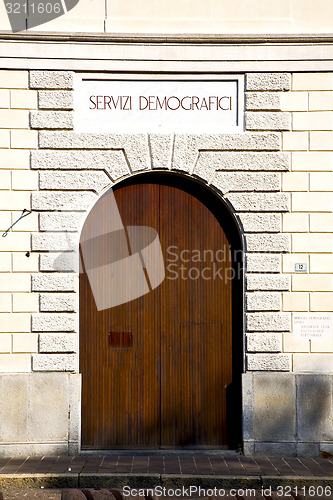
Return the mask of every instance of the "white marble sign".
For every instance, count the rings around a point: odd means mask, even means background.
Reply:
[[[333,328],[333,315],[325,313],[311,313],[297,314],[293,313],[293,333],[296,339],[326,339],[332,338]]]
[[[76,132],[124,133],[207,133],[236,132],[243,130],[243,104],[244,96],[243,85],[238,77],[217,81],[213,81],[125,80],[79,79],[76,85],[74,101],[74,126]]]

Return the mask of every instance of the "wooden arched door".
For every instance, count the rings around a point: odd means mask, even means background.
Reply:
[[[177,176],[151,174],[123,184],[102,196],[89,215],[82,231],[80,248],[83,271],[80,275],[80,370],[82,374],[82,448],[95,449],[127,448],[228,447],[228,403],[228,394],[233,382],[232,307],[232,263],[229,242],[221,223],[219,209],[211,210],[203,197],[205,190],[201,186],[196,193],[196,183],[177,180]],[[126,244],[129,255],[136,253],[129,239],[129,228],[146,227],[153,228],[158,234],[164,261],[165,277],[159,286],[154,287],[141,254],[141,264],[150,291],[126,303],[100,308],[101,295],[122,287],[121,276],[113,281],[106,275],[104,266],[112,260],[121,266],[121,254],[112,247]],[[109,237],[108,221],[114,208],[115,198],[124,229],[122,236],[126,238],[120,243]],[[102,270],[93,284],[86,270],[98,267]],[[137,277],[133,270],[132,283],[135,288]],[[159,269],[161,262],[152,263]],[[239,411],[236,404],[232,411]],[[96,228],[103,229],[97,235]]]

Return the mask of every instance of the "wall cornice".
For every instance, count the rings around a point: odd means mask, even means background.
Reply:
[[[16,33],[1,31],[0,36],[0,69],[51,70],[64,70],[86,72],[173,74],[225,74],[253,72],[319,72],[333,71],[333,34],[267,35],[242,35],[142,34],[65,33],[29,32]]]
[[[161,34],[148,33],[146,34],[138,33],[93,33],[39,32],[35,31],[14,33],[10,31],[0,31],[0,41],[6,40],[19,41],[43,41],[66,42],[88,42],[103,43],[158,44],[220,44],[224,45],[241,44],[309,44],[313,45],[322,44],[329,44],[333,43],[333,33],[321,34],[314,33],[304,34],[237,34],[233,35],[227,34]]]

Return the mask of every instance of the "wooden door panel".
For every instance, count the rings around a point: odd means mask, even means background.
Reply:
[[[159,292],[158,288],[132,301],[98,312],[86,274],[80,276],[80,369],[82,373],[82,441],[83,447],[101,449],[116,447],[158,447],[160,438],[160,416],[159,319],[159,315],[155,313],[159,303]],[[159,195],[158,186],[152,185],[143,188],[139,186],[130,186],[114,193],[124,227],[146,225],[158,229],[158,212],[149,208],[158,206]],[[87,236],[101,217],[107,218],[110,209],[104,197],[102,211],[95,207],[89,217],[83,229],[83,235]],[[109,332],[131,332],[133,345],[120,347],[109,342]],[[95,246],[95,252],[108,252],[104,246]],[[101,283],[101,287],[112,286],[108,283]],[[99,260],[107,262],[107,255]]]
[[[185,190],[171,185],[139,182],[115,189],[114,194],[124,227],[149,226],[158,232],[165,262],[166,276],[161,285],[138,298],[112,308],[98,311],[87,275],[80,274],[80,370],[82,374],[82,447],[100,449],[198,446],[219,447],[227,444],[226,411],[226,390],[232,380],[231,280],[225,279],[226,273],[231,266],[228,241],[217,219],[201,200]],[[107,263],[110,258],[121,258],[126,240],[129,255],[140,248],[141,241],[129,241],[133,234],[124,231],[114,249],[110,250],[114,236],[84,243],[89,249],[87,261],[91,267],[99,262]],[[111,205],[106,194],[91,212],[84,226],[81,241],[87,241],[89,235],[110,227],[109,216],[117,221],[117,217],[109,214]],[[169,248],[173,246],[173,257],[183,255],[190,259],[183,261],[180,257],[175,263]],[[101,291],[112,285],[101,278]],[[193,261],[193,251],[202,258]],[[151,281],[144,269],[149,286]]]
[[[225,280],[225,272],[231,265],[229,244],[218,221],[203,203],[195,197],[179,189],[161,185],[160,190],[160,237],[166,257],[166,278],[161,287],[161,364],[161,447],[190,446],[221,446],[226,445],[226,387],[232,380],[231,344],[231,280]],[[168,249],[172,245],[172,273],[168,273]],[[175,276],[174,272],[178,272],[178,280],[168,279]],[[218,393],[218,402],[214,400]],[[220,274],[215,275],[218,269]]]

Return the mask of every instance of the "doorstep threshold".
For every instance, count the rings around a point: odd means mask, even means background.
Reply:
[[[235,456],[239,456],[239,452],[235,450],[217,449],[125,449],[114,449],[110,450],[81,450],[80,456],[89,455],[101,456],[105,455],[110,456],[121,456],[119,455],[128,456],[146,456],[153,455],[157,456],[180,455],[214,455],[230,457]]]

